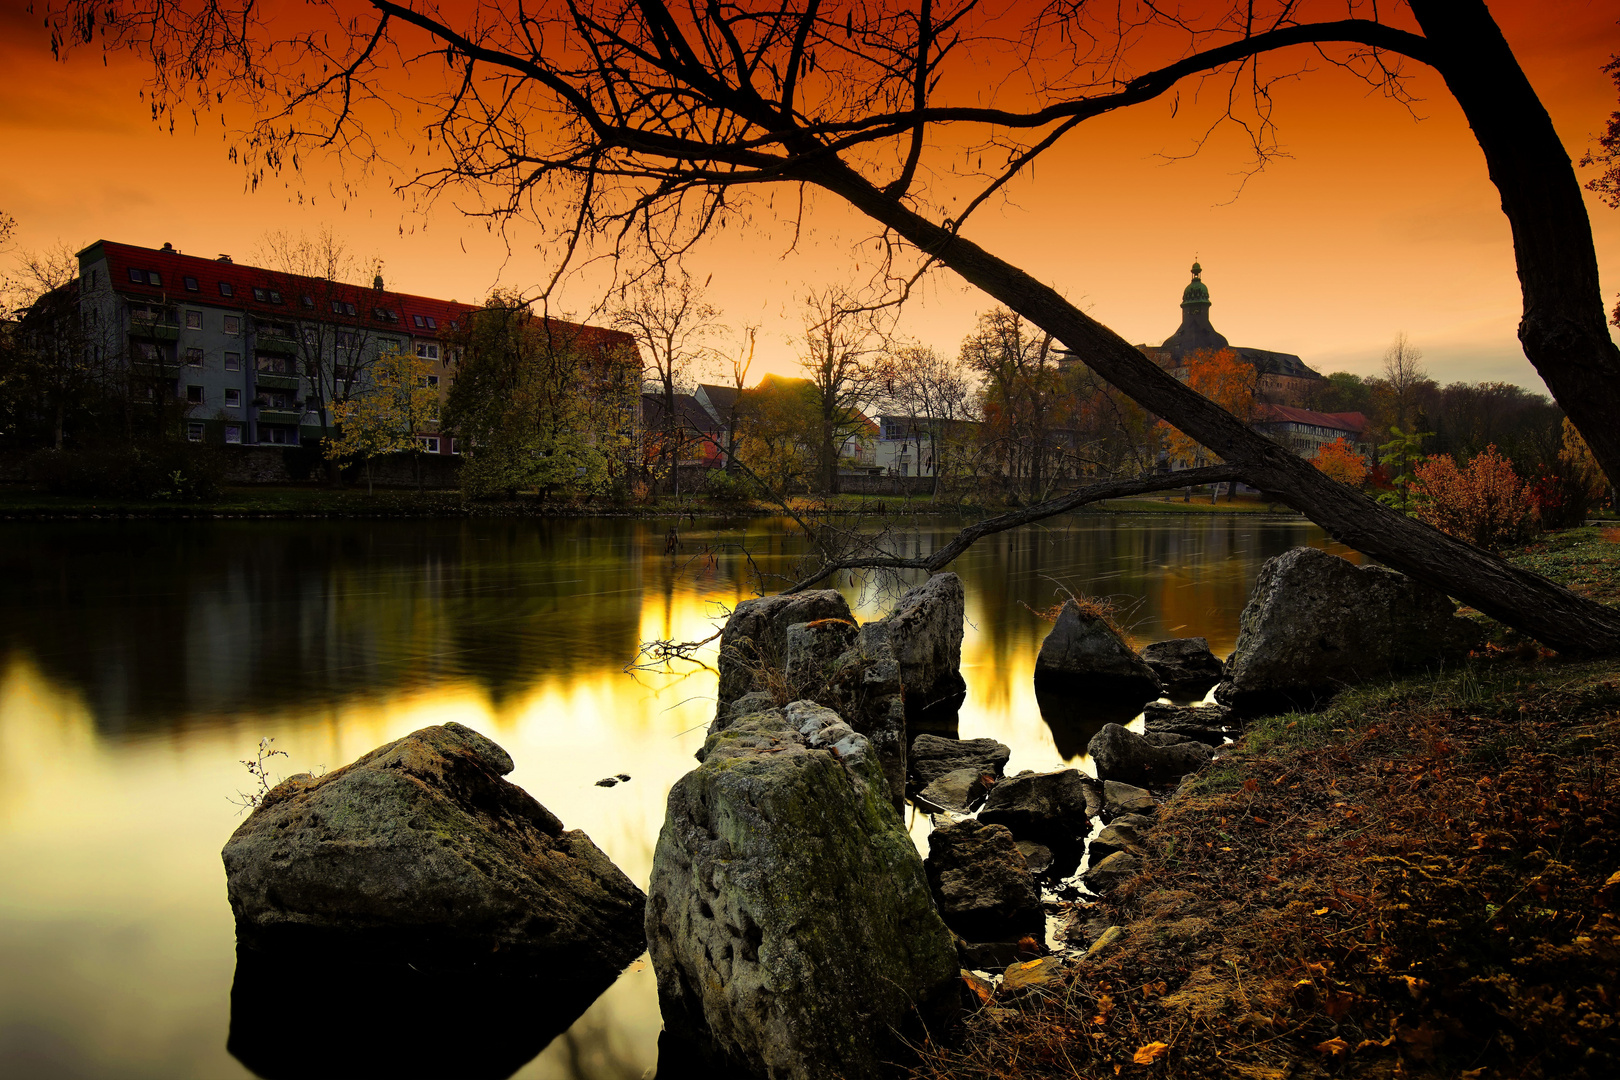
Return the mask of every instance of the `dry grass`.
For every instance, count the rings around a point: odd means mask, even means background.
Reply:
[[[1038,617],[1054,624],[1067,603],[1072,601],[1078,609],[1080,615],[1088,619],[1100,620],[1116,634],[1123,637],[1127,633],[1120,621],[1123,612],[1113,599],[1099,596],[1077,595],[1070,593],[1066,599],[1044,608],[1025,607]]]
[[[1548,665],[1499,656],[1449,677],[1348,694],[1327,711],[1274,718],[1249,731],[1241,750],[1162,812],[1145,871],[1105,904],[1110,920],[1127,928],[1124,942],[1077,969],[1060,991],[1007,1009],[979,1009],[952,1046],[932,1048],[912,1074],[919,1080],[1022,1077],[1598,1077],[1620,1076],[1620,761],[1620,665]]]

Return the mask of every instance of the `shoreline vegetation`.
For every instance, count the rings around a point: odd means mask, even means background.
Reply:
[[[1615,971],[1620,969],[1620,660],[1567,662],[1525,637],[1491,622],[1488,643],[1458,670],[1347,690],[1318,710],[1254,721],[1225,758],[1189,780],[1159,812],[1142,874],[1075,918],[1077,952],[1100,943],[1054,988],[978,1009],[952,1044],[924,1047],[912,1080],[1137,1076],[1224,1077],[1607,1077],[1620,1070]],[[1604,604],[1620,605],[1620,528],[1551,533],[1506,554],[1512,560]]]
[[[783,514],[780,506],[761,500],[718,500],[703,496],[661,496],[643,501],[620,503],[603,500],[470,500],[457,490],[426,491],[380,488],[370,494],[358,487],[336,489],[311,485],[228,487],[217,500],[205,503],[54,495],[25,487],[0,485],[0,520],[151,519],[173,520],[330,518],[337,519],[544,518],[612,517],[652,519],[774,517]],[[986,506],[976,499],[953,496],[842,495],[830,497],[794,497],[787,500],[796,512],[815,514],[891,515],[899,517],[952,516],[1001,512],[1010,505]],[[1207,494],[1195,494],[1189,502],[1179,492],[1108,500],[1073,511],[1079,514],[1108,515],[1148,514],[1235,515],[1301,520],[1302,515],[1279,502],[1269,502],[1252,495],[1225,496],[1212,505]]]

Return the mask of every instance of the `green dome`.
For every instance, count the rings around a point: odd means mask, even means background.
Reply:
[[[1194,278],[1184,290],[1183,297],[1181,302],[1183,306],[1191,304],[1210,304],[1209,290],[1200,279],[1201,267],[1196,260],[1191,269]]]

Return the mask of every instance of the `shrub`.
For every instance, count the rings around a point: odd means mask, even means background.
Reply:
[[[1461,469],[1450,456],[1436,455],[1416,465],[1412,490],[1415,516],[1448,534],[1492,551],[1526,538],[1535,530],[1536,517],[1531,488],[1520,479],[1509,462],[1492,444]]]
[[[743,500],[747,495],[748,484],[740,479],[735,473],[725,469],[711,469],[705,477],[704,490],[709,497],[717,501],[732,502]]]
[[[60,450],[44,450],[31,456],[25,467],[25,476],[51,493],[77,497],[194,502],[218,499],[224,484],[225,464],[220,451],[207,445],[176,440],[164,440],[130,447],[116,444]]]
[[[1341,438],[1332,443],[1321,445],[1312,461],[1316,468],[1331,478],[1352,486],[1360,486],[1367,478],[1368,468],[1364,459],[1348,442]]]

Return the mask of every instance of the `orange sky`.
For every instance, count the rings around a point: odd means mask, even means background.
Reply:
[[[1168,100],[1090,122],[1011,190],[1006,204],[981,209],[968,235],[1060,290],[1131,341],[1158,342],[1174,330],[1188,265],[1198,256],[1214,302],[1211,320],[1234,343],[1297,353],[1320,371],[1376,372],[1384,346],[1401,329],[1422,349],[1440,381],[1503,379],[1541,388],[1513,337],[1520,305],[1508,231],[1476,145],[1438,79],[1424,71],[1415,82],[1421,121],[1341,73],[1324,69],[1281,88],[1276,112],[1288,158],[1274,162],[1234,199],[1244,155],[1234,137],[1218,137],[1193,159],[1164,164],[1160,154],[1184,152],[1201,128],[1196,107],[1171,118]],[[532,289],[546,265],[527,230],[514,229],[511,248],[443,203],[424,218],[407,209],[378,182],[345,204],[325,194],[301,205],[276,184],[248,193],[240,167],[229,162],[218,118],[173,135],[154,126],[139,93],[142,71],[137,63],[83,51],[64,64],[52,60],[40,17],[11,0],[0,9],[0,60],[8,76],[0,97],[0,137],[10,153],[0,176],[0,209],[18,218],[20,249],[107,239],[247,259],[268,230],[337,229],[361,253],[382,257],[391,288],[473,302],[497,285]],[[691,261],[732,324],[761,323],[757,370],[794,371],[795,300],[807,285],[847,278],[852,245],[871,231],[822,199],[797,250],[787,254],[783,229],[726,234]],[[1614,86],[1598,69],[1620,46],[1613,0],[1519,1],[1491,6],[1575,158],[1615,107]],[[987,300],[941,271],[901,324],[913,336],[951,354]],[[1589,202],[1606,295],[1620,293],[1620,212]],[[595,298],[584,285],[563,298],[563,307],[583,311]]]

